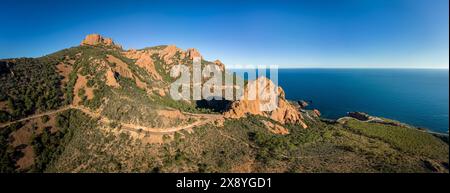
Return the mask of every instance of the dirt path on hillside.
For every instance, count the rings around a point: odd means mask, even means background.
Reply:
[[[17,120],[4,123],[0,123],[0,128],[6,127],[13,124],[20,122],[26,121],[32,119],[38,118],[46,115],[50,115],[61,112],[68,110],[72,108],[71,106],[66,106],[59,109],[45,112],[37,114],[32,115],[28,117],[27,117]]]
[[[129,123],[125,123],[116,121],[118,123],[123,127],[125,127],[129,129],[133,129],[137,131],[143,131],[155,134],[157,133],[160,134],[166,134],[176,132],[182,130],[190,129],[199,126],[216,121],[217,120],[223,118],[223,116],[222,115],[200,114],[190,114],[189,112],[189,115],[200,118],[205,118],[205,120],[199,120],[193,123],[187,125],[183,125],[174,127],[162,128],[148,127],[146,126]],[[99,118],[99,121],[108,124],[113,122],[114,121],[106,117],[102,116],[98,112],[94,112],[84,107],[78,106],[77,106],[72,107],[81,111],[85,113],[94,118]]]
[[[202,114],[182,113],[188,115],[195,117],[199,119],[193,123],[186,125],[164,128],[157,128],[128,123],[126,123],[115,121],[124,127],[129,130],[133,130],[137,132],[143,131],[148,133],[155,134],[167,134],[179,131],[193,128],[199,126],[207,124],[223,118],[223,116],[218,114]],[[62,112],[71,109],[75,109],[79,110],[93,118],[97,118],[101,122],[107,124],[114,122],[108,118],[103,116],[98,112],[91,111],[90,109],[80,106],[69,105],[56,110],[46,112],[37,114],[24,118],[18,120],[0,124],[0,128],[8,126],[12,124],[24,121],[41,117],[46,115],[50,115]],[[205,120],[199,120],[203,118]]]

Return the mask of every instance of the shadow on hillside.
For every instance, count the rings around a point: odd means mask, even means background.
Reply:
[[[219,112],[221,113],[226,111],[229,110],[232,101],[227,100],[223,99],[224,100],[217,100],[212,97],[209,98],[196,101],[196,107],[199,108],[208,109],[214,112]]]

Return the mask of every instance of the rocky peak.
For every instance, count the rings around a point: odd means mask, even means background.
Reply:
[[[185,51],[179,48],[174,45],[168,45],[163,49],[158,52],[158,53],[167,65],[168,64],[172,64],[177,60],[174,60],[178,53],[180,58],[178,59],[183,59],[187,58],[192,60],[196,57],[198,57],[202,58],[201,54],[200,53],[197,49],[193,48],[190,48]]]
[[[193,59],[196,57],[198,57],[202,58],[201,54],[200,53],[197,49],[193,48],[189,48],[188,50],[187,48],[186,54],[188,58],[192,60]]]
[[[175,61],[173,59],[175,55],[179,52],[182,53],[182,50],[174,45],[169,45],[159,52],[159,54],[162,58],[166,64],[171,64]],[[183,57],[183,53],[181,56]]]
[[[111,38],[107,38],[100,36],[102,35],[96,34],[90,34],[85,37],[85,38],[81,43],[81,45],[102,45],[111,46],[119,48],[121,48],[122,47],[118,44],[115,44]]]
[[[223,72],[225,68],[225,66],[221,61],[217,59],[217,60],[214,61],[214,64],[218,66]]]

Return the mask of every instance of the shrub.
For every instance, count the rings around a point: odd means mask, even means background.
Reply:
[[[43,123],[47,123],[50,119],[51,118],[47,115],[45,115],[41,117],[41,119]]]

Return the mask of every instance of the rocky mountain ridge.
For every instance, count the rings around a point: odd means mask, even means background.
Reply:
[[[196,48],[190,48],[185,51],[173,45],[169,45],[158,49],[144,49],[140,50],[132,49],[124,51],[121,51],[124,57],[134,60],[136,65],[146,70],[150,74],[152,79],[156,81],[163,81],[162,75],[159,74],[155,66],[154,56],[159,56],[166,65],[162,66],[162,67],[167,74],[172,66],[186,59],[191,61],[196,57],[204,58]],[[282,124],[288,123],[299,124],[304,128],[308,127],[302,120],[303,118],[297,108],[288,102],[285,98],[285,94],[282,88],[278,86],[278,100],[277,102],[278,108],[269,112],[264,112],[259,109],[259,106],[263,103],[262,100],[248,100],[248,98],[236,101],[232,103],[225,113],[225,118],[238,118],[245,117],[247,114],[260,115],[268,117]],[[80,45],[89,46],[96,46],[100,45],[107,46],[114,46],[116,45],[111,38],[105,38],[97,34],[87,35]],[[248,87],[255,87],[264,81],[266,85],[262,86],[261,90],[263,90],[275,86],[271,80],[264,77],[259,77],[257,80],[251,81],[244,90],[244,94],[249,92]],[[220,60],[214,60],[213,64],[217,65],[222,71],[225,71],[226,67]],[[111,77],[111,73],[125,74],[129,74],[128,70],[120,72],[110,72],[106,77]],[[110,85],[117,85],[113,79],[113,81],[109,78]],[[158,88],[167,92],[168,88]],[[168,93],[159,92],[164,96]],[[179,60],[173,58],[179,56]],[[121,63],[117,61],[113,63]],[[116,47],[120,49],[122,47]]]

